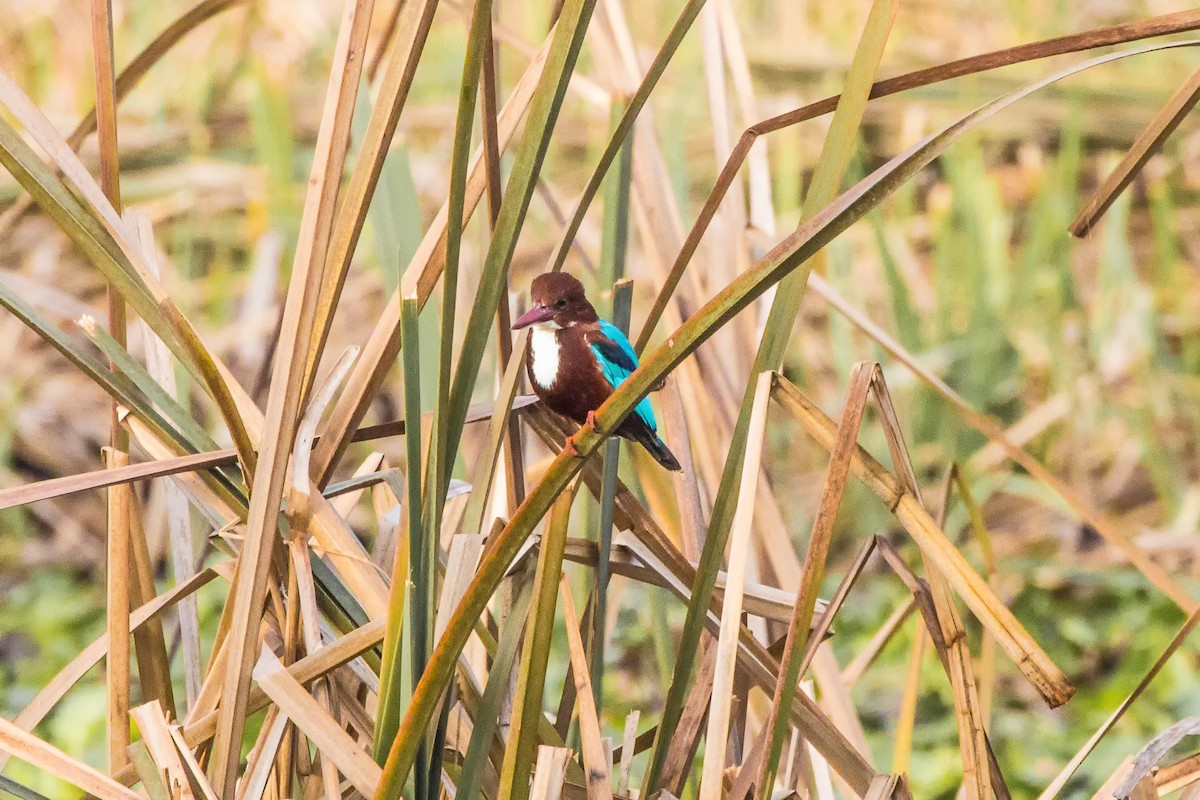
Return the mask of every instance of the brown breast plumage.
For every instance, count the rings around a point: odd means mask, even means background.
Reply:
[[[585,423],[588,412],[596,410],[611,394],[613,389],[602,374],[586,339],[586,333],[582,326],[573,326],[553,332],[558,345],[557,360],[557,369],[552,382],[547,386],[539,382],[538,377],[546,378],[545,366],[541,364],[535,369],[535,355],[532,347],[526,361],[527,373],[531,384],[540,398],[551,410],[580,424]]]

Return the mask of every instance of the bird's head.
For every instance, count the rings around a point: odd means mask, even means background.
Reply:
[[[571,275],[560,272],[549,272],[536,276],[531,285],[531,299],[534,305],[512,324],[513,330],[535,325],[554,329],[565,328],[582,323],[592,323],[598,320],[596,312],[586,297],[583,285]]]

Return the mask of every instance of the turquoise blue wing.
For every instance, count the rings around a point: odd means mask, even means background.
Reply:
[[[601,319],[600,324],[601,332],[605,338],[592,341],[590,347],[598,362],[602,374],[614,389],[620,386],[638,366],[636,353],[625,335],[615,326]],[[644,397],[635,408],[634,413],[646,423],[654,432],[658,429],[649,399]]]

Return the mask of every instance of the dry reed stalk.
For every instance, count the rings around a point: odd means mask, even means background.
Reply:
[[[327,231],[328,239],[320,253],[322,275],[317,306],[307,350],[309,357],[305,367],[306,383],[310,385],[327,341],[334,313],[341,295],[347,273],[401,113],[406,103],[416,69],[422,55],[437,5],[437,0],[423,0],[419,3],[406,4],[400,11],[399,40],[391,51],[355,165],[336,212],[333,206],[327,209],[331,230]],[[355,83],[346,82],[345,91],[352,93],[357,91],[357,81],[362,69],[364,50],[356,43],[353,60],[348,63],[347,77],[353,77]],[[365,48],[366,30],[371,15],[368,7],[361,36],[355,38]],[[349,112],[353,111],[353,97],[350,93]],[[324,459],[318,458],[319,469]]]
[[[316,746],[323,760],[332,762],[353,786],[365,796],[373,795],[379,782],[380,768],[354,741],[320,703],[297,682],[269,650],[264,648],[254,672],[255,680],[267,695]]]
[[[189,779],[174,743],[170,735],[169,722],[162,707],[155,701],[132,709],[131,714],[154,761],[165,774],[167,781],[167,789],[172,797],[180,797],[184,800],[194,800]]]
[[[172,569],[177,583],[187,582],[196,572],[190,514],[187,498],[182,489],[175,481],[168,481],[165,486]],[[178,606],[178,616],[187,708],[193,703],[200,687],[201,673],[198,612],[194,596],[182,598]],[[170,397],[178,399],[176,379],[168,348],[145,323],[141,322],[139,326],[147,362],[148,371]],[[135,232],[147,266],[152,275],[162,279],[150,218],[143,213],[129,211],[124,217]]]
[[[14,718],[11,723],[22,731],[31,732],[50,712],[66,693],[93,667],[104,657],[108,649],[108,635],[106,632],[82,650],[46,684]],[[133,611],[129,617],[130,633],[147,620],[178,602],[180,598],[190,595],[216,577],[216,572],[210,568],[195,575],[190,581],[180,584]],[[0,770],[6,763],[12,754],[0,752]]]
[[[309,337],[318,322],[319,303],[326,255],[329,249],[342,172],[350,142],[350,126],[374,0],[346,0],[309,182],[311,189],[306,200],[284,312],[259,454],[261,467],[255,471],[250,493],[246,540],[241,554],[239,574],[232,588],[229,602],[236,611],[229,636],[229,657],[209,778],[223,797],[233,795],[255,650],[254,643],[266,591],[278,511],[284,491],[286,466],[310,380],[310,360],[319,358],[323,341],[315,345]]]
[[[132,493],[127,485],[118,485],[108,489],[107,560],[107,596],[106,609],[109,647],[106,665],[107,693],[108,767],[111,774],[128,765],[130,684],[130,569],[131,565],[130,540]],[[106,460],[116,467],[124,466],[128,455],[121,450],[106,449]]]
[[[321,486],[325,484],[348,443],[347,438],[360,423],[400,351],[400,298],[415,291],[423,306],[440,276],[444,257],[448,204],[444,204],[429,227],[404,273],[400,285],[393,294],[363,347],[363,354],[331,414],[324,439],[314,459],[314,475]],[[518,124],[528,109],[549,55],[549,38],[525,71],[502,110],[498,126],[499,146],[504,150],[515,134]],[[486,190],[486,174],[481,153],[476,155],[467,181],[463,222],[464,227]]]
[[[281,747],[287,748],[291,744],[284,741],[285,734],[293,730],[286,715],[282,714],[276,706],[272,706],[266,713],[258,738],[247,757],[246,763],[235,800],[258,800],[264,797],[274,774],[285,774],[281,765],[275,761]]]
[[[1061,671],[1029,635],[1012,614],[971,567],[924,510],[919,500],[903,489],[903,484],[859,446],[852,461],[852,472],[880,497],[918,544],[930,563],[942,572],[950,583],[1035,688],[1052,707],[1065,702],[1074,691]],[[821,410],[785,379],[777,377],[775,396],[823,447],[831,449],[836,433],[835,425]]]
[[[748,500],[754,497],[759,473],[757,469],[744,470],[739,492],[742,500],[735,515],[730,544],[729,577],[723,598],[717,643],[706,737],[707,744],[699,792],[699,800],[719,800],[722,792],[722,774],[724,767],[734,680],[734,665],[736,660],[744,582],[754,508]],[[762,373],[757,380],[746,457],[750,463],[757,464],[762,453],[772,373]]]
[[[934,603],[944,649],[939,653],[945,662],[950,679],[960,742],[959,748],[963,764],[963,787],[966,797],[976,800],[989,800],[993,795],[993,787],[988,765],[989,743],[987,739],[985,717],[981,707],[972,658],[967,642],[966,633],[948,582],[942,573],[923,558],[928,582]],[[939,529],[944,527],[952,486],[952,475],[948,473],[937,523]],[[912,475],[911,462],[905,460],[905,474]],[[908,488],[915,491],[915,485]]]
[[[37,767],[52,773],[63,780],[102,800],[139,800],[141,796],[118,783],[107,775],[84,763],[71,758],[61,751],[29,733],[21,730],[6,719],[0,718],[0,748]]]
[[[869,365],[857,364],[853,370],[847,398],[838,427],[836,443],[830,453],[830,458],[810,536],[799,586],[797,600],[788,628],[778,677],[765,727],[767,737],[757,777],[758,796],[768,798],[772,791],[788,725],[788,715],[782,712],[789,708],[796,684],[801,675],[801,658],[807,649],[809,631],[820,585],[824,577],[835,521],[849,475],[850,465],[874,372]]]
[[[880,774],[872,783],[863,800],[912,800],[905,778],[902,774],[894,774],[890,775]]]
[[[1056,476],[1027,451],[1007,438],[1005,428],[992,418],[977,411],[947,384],[922,365],[889,334],[848,302],[826,281],[818,275],[811,275],[810,284],[814,291],[856,327],[862,331],[939,395],[955,407],[964,421],[984,435],[1012,460],[1061,497],[1078,517],[1087,522],[1111,545],[1115,547],[1155,586],[1188,613],[1200,607],[1197,600],[1102,514],[1097,511],[1063,480]]]
[[[154,440],[154,435],[144,429],[139,436],[136,428],[142,424],[127,417],[122,422],[132,429],[140,445],[154,456],[154,460],[112,470],[98,470],[0,489],[0,510],[93,489],[103,488],[120,483],[133,482],[229,466],[237,463],[237,451],[233,448],[183,455],[168,455],[168,449],[161,443]],[[407,427],[402,419],[358,428],[351,441],[359,442],[404,435]],[[467,418],[468,423],[490,420],[493,408],[493,404],[481,404],[472,408]],[[536,402],[536,396],[524,395],[514,399],[510,411],[518,412]],[[197,502],[202,511],[212,506],[211,502]],[[193,487],[185,485],[185,492]]]
[[[1141,132],[1120,162],[1106,178],[1068,228],[1072,235],[1083,238],[1091,232],[1099,220],[1120,194],[1136,177],[1151,157],[1160,149],[1166,140],[1192,110],[1200,98],[1200,70],[1195,70],[1169,99],[1167,103]]]
[[[156,616],[149,619],[144,625],[132,627],[134,652],[137,661],[143,701],[155,700],[161,703],[167,714],[174,715],[176,711],[169,658],[162,619]],[[142,605],[155,597],[154,566],[151,560],[147,535],[142,522],[144,514],[136,496],[129,492],[129,542],[131,561],[128,610]]]
[[[611,752],[606,755],[600,736],[600,725],[589,672],[588,660],[567,578],[564,574],[560,579],[559,592],[562,602],[570,661],[577,699],[588,800],[613,800],[611,759]]]
[[[669,579],[690,597],[695,580],[696,570],[666,537],[655,521],[624,486],[618,486],[615,517],[618,527],[630,529],[644,548],[636,553],[648,565],[659,564],[660,574],[673,576]],[[825,753],[843,777],[860,791],[864,791],[875,773],[865,757],[853,747],[812,701],[806,697],[798,697],[791,708],[794,721],[806,728],[815,747]],[[773,687],[778,671],[773,659],[746,627],[741,626],[739,646],[740,662],[760,688]],[[560,443],[566,435],[557,421],[535,412],[528,417],[534,428],[549,441]],[[686,737],[672,736],[670,750],[680,755],[680,769],[687,767],[690,744]],[[582,474],[592,492],[598,495],[599,487],[594,465],[585,465]],[[705,623],[708,630],[716,631],[720,623],[714,596]],[[709,700],[706,694],[699,702],[698,713],[702,713]],[[705,688],[695,690],[704,695]]]
[[[614,793],[618,795],[626,795],[630,782],[638,725],[640,718],[640,711],[634,710],[627,715],[625,723],[617,782],[614,785]]]
[[[530,794],[530,800],[558,800],[561,795],[567,766],[572,754],[570,749],[543,745],[538,748],[537,760],[533,772],[533,784]]]

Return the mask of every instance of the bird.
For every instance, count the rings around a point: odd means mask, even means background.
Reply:
[[[537,396],[550,410],[579,424],[595,427],[595,411],[638,367],[637,355],[627,338],[616,326],[600,318],[587,297],[582,283],[570,274],[562,272],[547,272],[534,278],[531,284],[531,307],[511,325],[514,330],[532,327],[525,363],[527,374]],[[612,433],[641,445],[664,468],[675,472],[681,469],[679,462],[658,434],[655,416],[648,398],[643,398]],[[574,452],[574,442],[568,438],[565,450]]]

